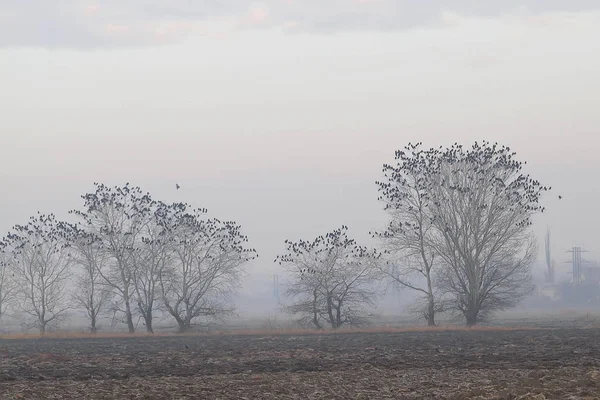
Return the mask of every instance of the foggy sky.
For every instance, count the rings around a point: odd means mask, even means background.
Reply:
[[[441,0],[412,1],[408,0],[216,0],[205,1],[173,0],[58,0],[50,2],[43,0],[3,0],[0,12],[0,46],[74,47],[78,48],[150,45],[173,42],[192,34],[214,34],[215,26],[239,29],[258,28],[284,28],[289,31],[330,33],[356,30],[397,31],[424,26],[430,28],[454,21],[457,17],[464,16],[489,18],[512,15],[533,19],[550,12],[581,12],[597,10],[599,6],[595,0],[507,0],[501,2],[462,0],[454,0],[451,6]]]
[[[548,224],[552,228],[555,257],[561,269],[569,246],[582,245],[592,252],[586,256],[600,258],[598,159],[600,112],[600,4],[595,1],[507,1],[501,6],[462,0],[445,9],[441,1],[355,0],[315,1],[286,0],[213,2],[114,0],[93,2],[10,0],[0,3],[0,234],[39,211],[67,218],[67,210],[82,206],[81,194],[93,189],[92,182],[137,184],[163,201],[184,201],[209,209],[211,215],[240,222],[261,256],[252,266],[244,291],[254,291],[275,270],[274,255],[284,250],[283,239],[308,239],[346,223],[358,239],[368,239],[367,232],[385,225],[374,182],[381,177],[381,164],[393,161],[394,151],[412,141],[423,141],[428,147],[487,139],[511,146],[528,165],[527,172],[554,189],[544,200],[549,212],[537,218],[535,228],[540,238]]]

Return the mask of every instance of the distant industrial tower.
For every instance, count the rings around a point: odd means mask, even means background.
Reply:
[[[572,283],[576,285],[581,284],[583,280],[583,267],[584,261],[582,257],[582,252],[587,252],[580,247],[574,247],[570,250],[566,252],[572,253],[572,260],[566,262],[572,264]]]

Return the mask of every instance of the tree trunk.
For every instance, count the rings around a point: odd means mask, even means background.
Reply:
[[[122,282],[126,284],[124,288],[123,287],[122,297],[125,304],[125,308],[126,320],[128,328],[129,333],[135,333],[135,327],[133,321],[133,317],[130,303],[131,297],[129,293],[129,289],[130,278],[126,278],[125,273],[123,269],[123,265],[120,261],[121,276]]]
[[[470,280],[470,292],[467,298],[468,300],[466,312],[466,325],[469,327],[476,325],[478,321],[479,307],[479,293],[478,289],[476,285],[476,281],[473,277]]]
[[[433,293],[433,286],[431,280],[431,276],[429,268],[426,275],[428,288],[428,300],[427,323],[428,326],[435,326],[435,301]]]
[[[178,333],[182,334],[188,331],[189,327],[181,317],[173,310],[169,308],[169,312],[173,317],[176,321],[178,325]]]
[[[435,308],[434,299],[432,295],[429,295],[428,303],[427,320],[427,325],[431,327],[436,325],[435,322]]]
[[[330,324],[332,328],[332,329],[336,329],[336,321],[333,312],[333,302],[330,295],[328,293],[327,304],[327,310]]]
[[[44,335],[46,331],[46,322],[44,321],[40,321],[40,328],[39,326],[40,335]]]
[[[145,325],[146,324],[147,333],[151,333],[152,334],[154,333],[152,325],[152,313],[150,312],[146,314],[144,314]]]
[[[126,300],[125,298],[126,315],[126,319],[129,333],[134,333],[135,331],[135,327],[133,322],[133,318],[129,301],[128,297]]]
[[[178,331],[178,333],[183,334],[188,332],[191,330],[191,326],[184,321],[180,319],[177,321],[179,326]]]
[[[339,302],[338,303],[336,309],[336,316],[335,314],[336,320],[336,329],[340,328],[342,325],[342,320],[341,311],[342,305],[341,301]]]
[[[467,310],[465,317],[466,317],[466,323],[467,327],[471,327],[477,324],[478,320],[478,314],[476,311],[472,310]]]
[[[323,328],[319,321],[319,317],[317,305],[318,296],[317,295],[317,289],[313,290],[313,304],[312,302],[313,310],[313,322],[317,330],[323,330]]]
[[[92,313],[91,318],[91,324],[90,331],[92,334],[96,334],[97,333],[96,320],[96,315],[93,314],[95,313]]]

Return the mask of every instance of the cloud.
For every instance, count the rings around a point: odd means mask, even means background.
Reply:
[[[290,31],[301,31],[317,33],[329,33],[351,30],[399,30],[427,26],[452,26],[460,23],[463,17],[495,17],[510,14],[517,14],[531,19],[532,23],[545,24],[544,15],[551,12],[577,12],[600,9],[600,3],[596,0],[520,0],[490,1],[455,0],[450,4],[441,0],[424,0],[419,2],[412,0],[266,0],[259,2],[252,0],[59,0],[3,0],[0,4],[0,47],[58,47],[87,48],[150,45],[177,41],[196,31],[212,34],[210,28],[216,25],[233,29],[281,28]]]

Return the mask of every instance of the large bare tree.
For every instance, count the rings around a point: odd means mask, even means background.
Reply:
[[[73,295],[73,299],[74,305],[83,308],[86,312],[90,322],[90,332],[96,334],[98,329],[98,319],[100,314],[107,306],[111,298],[112,294],[109,289],[104,286],[101,274],[105,271],[110,260],[110,254],[102,247],[101,243],[94,235],[87,232],[76,225],[69,225],[68,232],[68,241],[70,246],[69,253],[75,268],[74,275],[76,280]]]
[[[433,281],[436,263],[436,254],[430,243],[434,235],[434,228],[430,205],[431,150],[421,150],[421,143],[407,145],[404,150],[396,152],[396,165],[383,164],[384,180],[376,182],[380,195],[379,200],[384,203],[384,208],[391,219],[385,231],[373,233],[382,241],[390,258],[387,262],[379,264],[380,270],[388,280],[397,285],[414,291],[420,294],[417,310],[424,316],[429,326],[435,326],[435,313],[442,310],[441,305],[437,300],[436,292]]]
[[[147,225],[154,202],[148,193],[144,194],[139,187],[132,187],[128,183],[123,186],[109,187],[103,184],[95,183],[96,192],[83,194],[85,211],[71,211],[83,219],[83,228],[99,242],[103,250],[108,252],[111,258],[108,268],[99,272],[103,282],[117,297],[119,302],[115,304],[115,310],[122,314],[130,332],[135,332],[135,327],[133,319],[132,300],[135,293],[134,284],[134,271],[139,253],[137,246],[141,240],[141,232]]]
[[[15,278],[20,309],[35,319],[33,325],[39,328],[40,333],[44,334],[49,324],[57,322],[70,307],[66,286],[70,273],[69,269],[68,244],[65,237],[65,224],[57,220],[53,214],[48,215],[38,214],[25,225],[16,225],[7,237],[12,253]]]
[[[430,166],[429,204],[432,211],[432,222],[436,229],[436,236],[431,242],[433,248],[445,265],[440,274],[440,287],[448,297],[450,307],[463,315],[468,326],[476,324],[494,312],[514,306],[533,290],[531,267],[537,252],[536,243],[530,228],[532,215],[545,210],[539,203],[542,193],[549,189],[522,172],[524,163],[516,160],[510,148],[484,142],[480,145],[476,142],[468,150],[458,143],[443,151],[433,151],[429,152]]]
[[[171,212],[164,215],[164,225],[173,236],[172,255],[167,267],[161,271],[161,287],[163,302],[167,310],[175,319],[182,333],[202,323],[198,320],[213,320],[227,315],[234,311],[234,307],[231,303],[231,296],[239,287],[245,264],[257,256],[255,249],[245,247],[249,239],[241,233],[241,226],[232,221],[223,222],[217,219],[209,219],[205,217],[206,210],[194,209],[182,202],[171,205]]]
[[[170,206],[161,202],[156,202],[148,211],[152,213],[145,219],[145,223],[140,232],[140,241],[135,244],[135,255],[133,265],[133,285],[137,300],[138,310],[142,317],[148,333],[154,333],[153,324],[154,313],[160,304],[161,294],[161,282],[168,269],[169,264],[173,259],[174,233],[168,219],[172,215]]]
[[[379,260],[380,254],[359,245],[347,235],[348,227],[342,227],[310,241],[301,240],[296,242],[286,240],[286,253],[276,257],[275,262],[285,266],[292,279],[285,292],[291,303],[285,308],[289,313],[299,316],[301,323],[314,325],[316,329],[323,329],[328,324],[332,329],[337,329],[345,325],[358,326],[369,323],[365,314],[366,308],[374,305],[377,295],[375,284],[376,269],[375,265]]]

